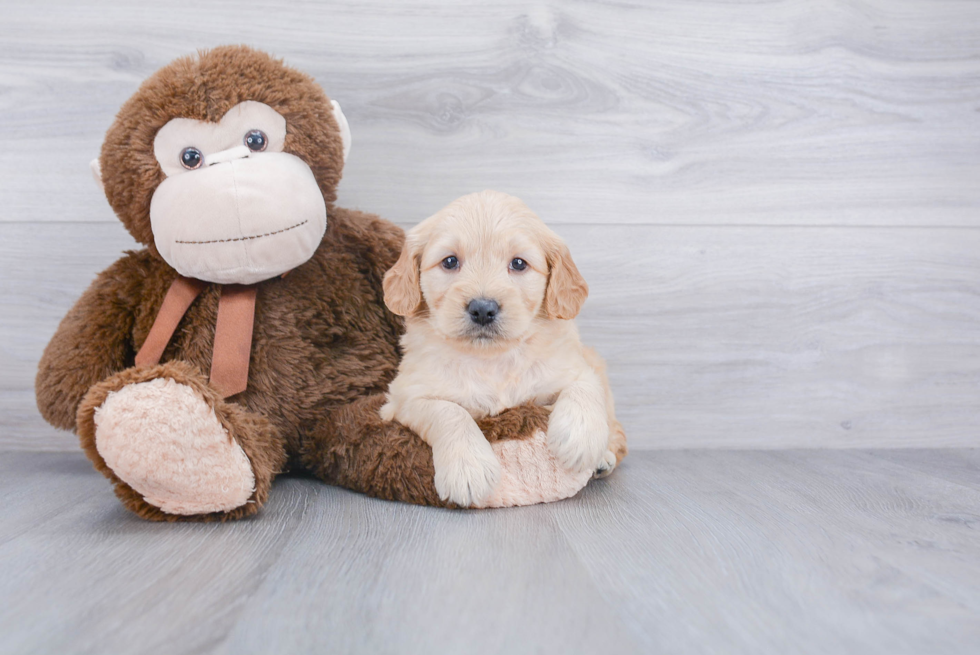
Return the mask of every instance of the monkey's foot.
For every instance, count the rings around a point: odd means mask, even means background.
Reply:
[[[161,365],[123,370],[91,388],[78,409],[77,424],[81,445],[98,470],[115,483],[115,492],[127,507],[144,518],[155,520],[225,520],[253,515],[266,500],[274,475],[281,470],[286,458],[282,440],[268,420],[220,397],[196,367],[184,362],[168,362]]]
[[[501,476],[490,497],[477,506],[482,507],[504,507],[556,501],[573,496],[585,486],[592,476],[592,470],[574,471],[565,469],[558,461],[548,446],[548,437],[541,429],[528,438],[496,441],[491,445],[501,464]]]
[[[167,513],[187,515],[229,511],[246,503],[254,492],[255,480],[251,465],[243,450],[218,420],[212,407],[192,389],[171,379],[159,378],[151,381],[130,385],[110,394],[94,414],[96,448],[106,463],[119,478],[143,496],[146,501]]]

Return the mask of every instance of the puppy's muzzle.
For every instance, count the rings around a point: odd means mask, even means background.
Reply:
[[[472,321],[478,325],[483,326],[487,326],[494,322],[499,311],[499,304],[491,299],[479,298],[470,301],[467,307],[467,311]]]

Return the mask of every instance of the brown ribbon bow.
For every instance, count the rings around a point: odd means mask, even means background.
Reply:
[[[210,383],[225,398],[244,391],[247,387],[249,363],[254,320],[257,285],[232,285],[222,285],[216,323],[210,375]],[[181,320],[193,302],[210,283],[178,275],[169,289],[148,335],[135,358],[135,363],[140,366],[157,364]]]

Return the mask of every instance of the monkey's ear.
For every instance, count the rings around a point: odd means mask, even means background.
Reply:
[[[346,163],[351,147],[351,134],[348,122],[338,102],[331,100],[333,115],[339,127],[343,144],[343,158]]]
[[[387,271],[383,279],[384,301],[386,305],[394,314],[402,316],[410,316],[421,306],[422,298],[420,283],[420,248],[417,240],[410,234],[406,240],[399,258],[393,267]]]
[[[97,157],[90,162],[90,168],[94,178],[100,189],[104,192],[104,186],[102,178],[100,161]]]

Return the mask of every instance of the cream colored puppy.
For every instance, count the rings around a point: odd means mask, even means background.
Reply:
[[[600,357],[582,345],[573,319],[588,295],[588,287],[572,260],[566,244],[517,198],[498,192],[486,191],[462,197],[410,230],[400,258],[384,277],[385,302],[391,311],[407,318],[402,344],[403,355],[396,379],[391,384],[380,416],[411,428],[432,447],[437,491],[442,498],[463,506],[478,505],[491,494],[500,476],[500,463],[474,420],[529,402],[552,406],[547,435],[551,451],[565,468],[607,475],[626,454],[625,434],[614,416],[614,405]]]

